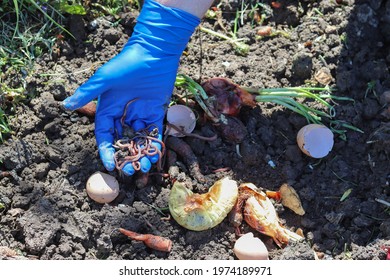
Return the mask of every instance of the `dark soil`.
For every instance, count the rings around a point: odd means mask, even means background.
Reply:
[[[67,40],[58,45],[57,51],[46,55],[38,61],[28,88],[35,97],[27,104],[18,108],[18,114],[10,120],[15,133],[0,148],[0,202],[6,207],[0,210],[0,245],[15,250],[18,258],[59,259],[235,259],[232,249],[237,236],[228,219],[209,231],[193,232],[181,227],[172,219],[165,219],[155,208],[167,208],[169,192],[174,179],[185,182],[199,192],[205,191],[217,179],[227,176],[240,182],[249,182],[268,190],[276,190],[285,182],[296,188],[307,213],[300,217],[278,203],[274,204],[284,225],[291,230],[303,229],[305,241],[279,248],[267,237],[243,224],[242,232],[252,231],[265,242],[273,259],[386,259],[386,250],[390,245],[390,209],[376,199],[390,202],[390,122],[390,74],[390,0],[369,0],[317,1],[281,1],[283,7],[271,9],[272,14],[264,24],[289,33],[289,37],[281,35],[260,39],[255,37],[259,27],[245,14],[238,32],[238,38],[247,38],[251,49],[247,56],[239,56],[229,43],[199,31],[195,32],[182,59],[179,71],[200,82],[212,77],[227,77],[239,85],[263,88],[298,86],[315,82],[319,71],[329,72],[332,78],[329,85],[337,88],[336,95],[351,97],[355,102],[342,101],[336,106],[337,118],[360,128],[364,133],[348,130],[346,141],[336,137],[334,147],[330,154],[321,160],[310,158],[300,151],[295,140],[297,132],[307,122],[304,118],[281,107],[270,104],[260,104],[255,109],[244,108],[238,117],[246,126],[249,134],[240,145],[240,157],[235,146],[221,138],[211,142],[187,137],[183,139],[190,145],[198,159],[206,182],[198,182],[180,157],[164,166],[170,177],[163,178],[153,170],[146,185],[141,188],[136,176],[127,178],[113,172],[120,182],[120,194],[113,203],[103,205],[97,204],[86,195],[85,187],[88,177],[96,171],[106,172],[98,156],[94,135],[94,119],[75,112],[64,111],[58,104],[90,77],[98,67],[119,52],[131,34],[138,12],[123,13],[119,25],[114,17],[94,19],[71,17],[69,27],[78,40]],[[142,233],[155,233],[173,240],[172,252],[166,253],[147,248],[141,241],[131,241],[116,231],[120,227]],[[201,25],[223,33],[223,27],[230,30],[240,1],[221,1],[221,20],[204,19]],[[195,132],[210,136],[215,132],[211,125],[199,122]],[[346,200],[339,200],[349,189],[350,193]],[[2,249],[0,258],[10,257]],[[267,163],[274,161],[274,169]],[[270,6],[271,0],[263,3]]]

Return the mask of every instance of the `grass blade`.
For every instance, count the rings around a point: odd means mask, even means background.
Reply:
[[[58,23],[43,10],[34,0],[27,0],[32,4],[41,12],[54,24],[59,28],[65,32],[69,35],[74,39],[76,39],[73,35],[72,33],[71,33],[66,29]]]
[[[14,8],[15,8],[16,18],[16,26],[14,31],[13,38],[15,37],[16,33],[20,32],[19,31],[19,7],[18,2],[17,0],[13,0]]]

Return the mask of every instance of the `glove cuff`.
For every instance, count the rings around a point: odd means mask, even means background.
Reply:
[[[151,48],[156,49],[167,54],[176,55],[181,55],[194,31],[200,22],[199,18],[185,11],[175,8],[168,7],[152,0],[145,0],[145,1],[140,14],[137,19],[137,23],[135,27],[129,43],[139,43],[143,45],[147,45]]]

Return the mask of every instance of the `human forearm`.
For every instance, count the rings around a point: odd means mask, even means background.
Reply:
[[[169,7],[178,8],[182,10],[192,14],[198,17],[198,18],[202,18],[207,10],[211,5],[214,1],[215,0],[156,0],[156,2],[158,2],[163,5]]]

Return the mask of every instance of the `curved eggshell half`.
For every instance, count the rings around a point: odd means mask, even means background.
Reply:
[[[105,173],[101,172],[97,172],[92,175],[89,178],[86,185],[86,191],[89,197],[93,200],[99,203],[109,203],[113,201],[117,197],[119,193],[119,184],[115,177]]]
[[[234,253],[239,260],[268,260],[268,250],[263,242],[259,238],[255,237],[251,231],[241,236],[235,243],[233,250]]]
[[[297,141],[298,145],[302,152],[311,157],[316,158],[322,158],[328,155],[331,150],[332,150],[334,142],[334,136],[332,131],[327,127],[323,125],[317,124],[310,124],[305,126],[300,129],[297,135]]]
[[[167,122],[174,125],[182,130],[187,133],[191,133],[195,128],[196,124],[196,117],[193,111],[188,107],[184,105],[174,105],[170,107],[169,107],[167,111]],[[184,137],[185,135],[181,133],[172,127],[169,127],[167,130],[168,135],[169,135],[177,137]]]

